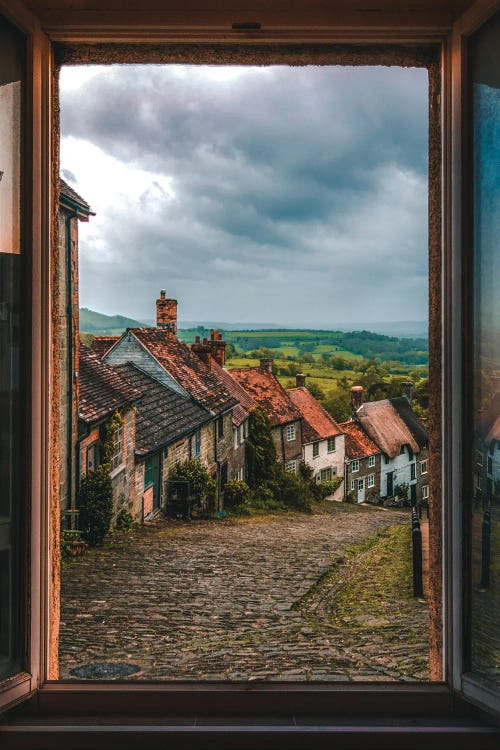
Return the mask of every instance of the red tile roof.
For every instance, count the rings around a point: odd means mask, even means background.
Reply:
[[[134,402],[141,397],[141,392],[123,378],[111,367],[106,364],[84,344],[80,344],[79,363],[79,417],[84,421],[90,423],[98,422],[110,415],[116,410]]]
[[[272,426],[277,426],[301,419],[301,414],[275,376],[269,371],[258,367],[254,368],[231,369],[229,373],[249,395],[263,410],[270,420]]]
[[[120,337],[118,336],[94,336],[91,344],[91,348],[101,359],[108,352],[111,347]]]
[[[347,458],[352,459],[359,459],[382,452],[377,446],[368,436],[357,422],[353,421],[340,423],[339,427],[345,433],[345,453]]]
[[[131,332],[154,357],[163,368],[196,400],[215,414],[219,414],[236,406],[238,402],[228,391],[221,382],[201,361],[191,350],[188,346],[167,329],[157,328],[132,328],[126,330]]]
[[[76,208],[80,219],[87,221],[90,215],[95,216],[87,202],[62,178],[60,178],[59,187],[60,192],[59,199],[61,204],[65,204],[72,208]]]
[[[301,413],[303,420],[302,430],[303,442],[307,443],[334,436],[341,434],[340,428],[334,419],[322,406],[314,397],[306,387],[287,388],[286,391],[288,395]]]
[[[238,427],[248,417],[249,413],[257,407],[257,403],[252,398],[236,380],[232,377],[228,370],[222,368],[216,360],[211,357],[210,368],[211,372],[221,381],[229,393],[239,402],[233,409],[233,423]]]

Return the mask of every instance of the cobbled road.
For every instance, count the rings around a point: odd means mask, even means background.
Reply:
[[[333,504],[308,516],[295,514],[251,519],[190,522],[162,521],[125,534],[115,534],[106,546],[67,563],[62,570],[60,652],[60,679],[72,679],[71,668],[99,662],[127,662],[141,667],[130,679],[151,680],[377,680],[416,679],[397,671],[401,653],[408,653],[403,624],[393,647],[396,653],[379,652],[376,642],[308,620],[292,606],[308,592],[348,545],[355,544],[387,526],[409,523],[409,512]],[[427,614],[425,605],[420,605],[420,635],[419,658],[426,649]],[[407,616],[415,627],[415,615],[410,606]]]

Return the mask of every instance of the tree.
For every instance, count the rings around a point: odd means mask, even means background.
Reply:
[[[313,380],[309,380],[307,384],[307,388],[313,397],[319,400],[323,400],[325,398],[325,394],[319,385]]]
[[[263,483],[271,481],[276,477],[277,456],[274,441],[272,436],[270,421],[261,408],[257,408],[251,413],[249,423],[249,433],[246,443],[246,453],[247,477],[249,486],[253,488]]]

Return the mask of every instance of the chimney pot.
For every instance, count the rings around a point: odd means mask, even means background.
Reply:
[[[195,342],[196,344],[200,344],[200,336],[198,335],[196,336],[195,337]]]
[[[413,381],[405,381],[401,383],[401,391],[402,395],[406,397],[410,404],[412,406],[413,394]]]
[[[303,373],[297,373],[296,376],[296,387],[306,387],[306,375]]]
[[[363,386],[353,386],[351,389],[351,403],[353,415],[355,415],[357,411],[361,406],[362,404],[363,390]]]

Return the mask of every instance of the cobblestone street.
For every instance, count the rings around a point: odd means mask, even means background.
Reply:
[[[321,582],[346,548],[391,526],[410,523],[409,512],[331,503],[310,515],[291,515],[235,520],[192,522],[163,521],[129,533],[115,534],[109,545],[66,563],[62,573],[60,652],[61,679],[71,678],[70,669],[91,663],[120,661],[138,665],[140,669],[131,679],[166,680],[218,679],[243,680],[406,680],[427,678],[427,605],[399,592],[389,603],[391,617],[381,620],[364,611],[362,629],[341,626],[329,616],[325,604],[333,590],[331,579],[322,596],[322,607],[308,608],[321,591]]]

